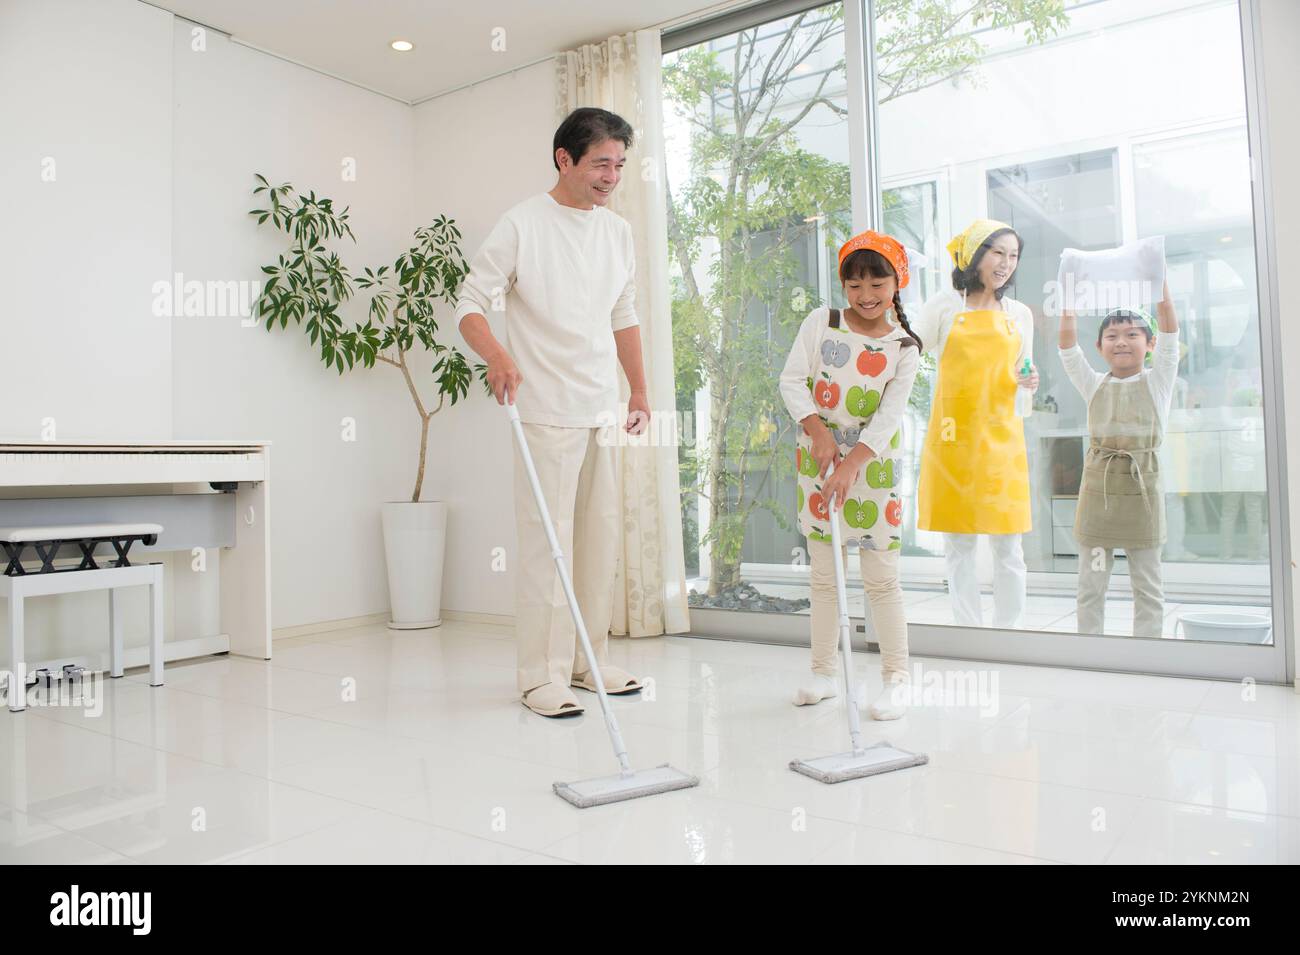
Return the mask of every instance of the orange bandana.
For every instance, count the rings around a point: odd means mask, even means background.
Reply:
[[[909,273],[907,255],[903,245],[891,236],[873,231],[867,230],[853,237],[840,247],[838,260],[841,265],[848,255],[858,250],[869,249],[877,252],[886,258],[893,267],[897,276],[899,289],[905,288],[909,280]]]

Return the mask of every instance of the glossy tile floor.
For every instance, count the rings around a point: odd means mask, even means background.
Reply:
[[[807,650],[688,638],[612,642],[614,660],[654,681],[642,697],[616,701],[634,764],[672,763],[702,777],[697,789],[578,811],[551,793],[551,782],[607,774],[615,768],[595,702],[583,717],[548,721],[528,713],[514,698],[514,647],[509,630],[450,621],[437,631],[401,632],[369,627],[277,641],[273,663],[222,656],[168,667],[166,687],[151,689],[144,670],[100,684],[99,713],[82,705],[33,706],[20,715],[0,711],[0,862],[120,863],[581,862],[1300,863],[1300,698],[1291,688],[1232,684],[920,659],[919,704],[898,724],[865,723],[868,736],[930,754],[928,766],[828,787],[789,771],[788,761],[847,748],[840,701],[797,709],[787,701],[792,682],[807,666]],[[873,690],[879,688],[878,657],[858,654],[857,665]]]

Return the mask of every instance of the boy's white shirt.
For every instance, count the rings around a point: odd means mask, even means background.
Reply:
[[[913,331],[920,337],[925,351],[934,353],[937,361],[941,359],[950,332],[959,314],[970,309],[966,304],[964,295],[956,290],[948,289],[935,294],[925,302],[918,316],[910,320]],[[1033,362],[1033,341],[1034,329],[1032,313],[1028,307],[1016,300],[1004,297],[994,310],[999,308],[1010,316],[1021,336],[1021,344],[1015,365],[1017,376],[1026,358]]]
[[[523,379],[516,402],[523,422],[564,427],[599,427],[617,419],[619,394],[616,344],[612,332],[639,324],[634,307],[636,266],[631,226],[624,219],[600,205],[586,211],[562,205],[546,192],[522,201],[506,211],[475,254],[457,295],[456,322],[473,312],[491,317],[495,297],[505,305],[506,345]]]
[[[829,326],[830,306],[814,309],[803,321],[779,378],[779,390],[788,410],[797,424],[809,415],[819,413],[806,382],[818,365],[818,348],[824,332]],[[867,427],[860,435],[858,443],[864,444],[878,457],[882,455],[900,426],[919,365],[919,354],[916,348],[904,346],[900,350],[894,378],[885,384],[880,402]],[[900,324],[876,341],[890,341],[909,337]],[[847,329],[847,322],[841,309],[841,329]]]
[[[1151,367],[1127,378],[1111,378],[1118,385],[1129,386],[1144,382],[1149,390],[1155,406],[1162,432],[1166,427],[1174,394],[1179,358],[1179,331],[1157,333]],[[1089,363],[1082,349],[1077,343],[1071,348],[1058,350],[1068,378],[1084,399],[1088,405],[1106,377],[1106,373],[1096,371]]]

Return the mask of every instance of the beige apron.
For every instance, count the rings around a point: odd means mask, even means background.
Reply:
[[[1074,529],[1076,541],[1081,547],[1140,549],[1160,547],[1165,541],[1163,494],[1157,453],[1164,434],[1147,382],[1118,382],[1107,374],[1089,404],[1088,417],[1091,436],[1085,459]]]
[[[840,311],[832,308],[829,323],[818,346],[819,361],[808,381],[820,419],[829,427],[842,455],[854,449],[862,431],[869,426],[888,382],[896,376],[902,336],[876,339],[841,326]],[[850,487],[839,517],[843,543],[856,540],[861,547],[872,550],[900,550],[903,504],[897,491],[903,463],[898,450],[901,432],[896,432],[886,450],[864,467],[855,484]],[[812,540],[831,541],[829,503],[822,491],[822,480],[811,452],[812,440],[801,428],[798,433],[796,455],[798,520],[800,532]]]

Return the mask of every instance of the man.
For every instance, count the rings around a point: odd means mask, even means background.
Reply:
[[[459,294],[456,311],[463,339],[486,361],[488,382],[499,403],[515,402],[561,548],[572,560],[574,588],[608,694],[634,693],[642,688],[639,679],[606,661],[621,505],[617,493],[613,442],[597,439],[618,408],[616,354],[631,388],[625,430],[637,435],[647,427],[650,415],[634,299],[635,258],[630,225],[605,207],[619,182],[633,130],[623,118],[602,109],[581,108],[568,115],[555,133],[552,158],[559,176],[553,189],[520,202],[505,213],[474,257]],[[576,715],[584,711],[571,685],[595,692],[595,684],[582,651],[521,457],[515,453],[517,675],[524,705],[547,717]],[[504,306],[507,344],[504,348],[491,333],[484,313]]]

